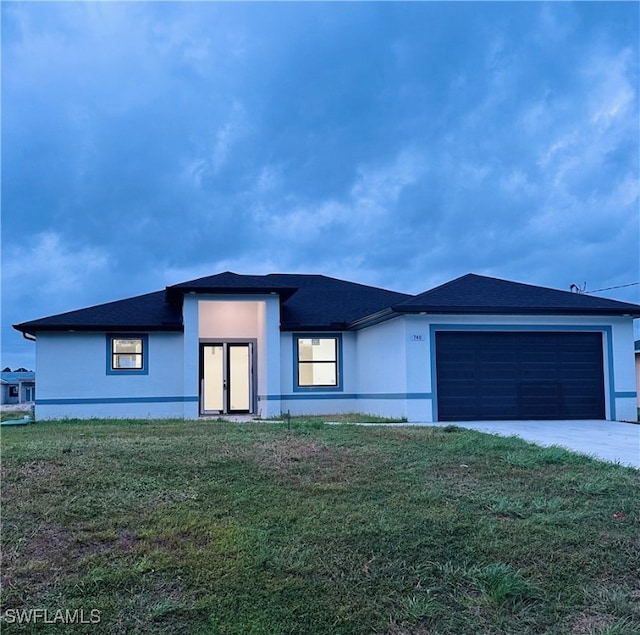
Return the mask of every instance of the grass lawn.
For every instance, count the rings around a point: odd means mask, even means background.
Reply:
[[[2,429],[2,633],[197,634],[386,634],[545,634],[623,635],[639,633],[640,472],[629,468],[602,463],[555,448],[543,449],[513,438],[500,438],[457,428],[418,428],[326,426],[316,421],[294,420],[289,431],[283,423],[234,424],[215,422],[53,422]],[[99,616],[99,624],[17,624],[17,609],[47,609],[50,623],[63,611],[83,610],[85,622]]]

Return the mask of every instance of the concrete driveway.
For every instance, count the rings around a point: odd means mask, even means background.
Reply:
[[[557,445],[573,451],[592,456],[597,459],[629,466],[640,468],[640,424],[636,424],[613,421],[585,420],[567,421],[506,421],[438,423],[425,424],[437,426],[453,425],[503,436],[516,436],[543,446]]]

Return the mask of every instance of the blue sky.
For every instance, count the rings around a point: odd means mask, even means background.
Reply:
[[[34,349],[10,324],[163,288],[170,284],[227,270],[243,273],[296,272],[320,273],[415,294],[470,271],[567,290],[573,282],[593,290],[639,282],[639,5],[633,2],[529,3],[420,3],[2,2],[2,365],[34,367]],[[638,302],[639,285],[601,292],[604,296]]]

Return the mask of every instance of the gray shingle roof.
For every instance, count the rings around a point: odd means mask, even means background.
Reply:
[[[16,330],[33,334],[39,331],[89,331],[182,330],[181,309],[181,298],[186,293],[236,293],[240,294],[263,293],[277,293],[282,301],[281,326],[283,330],[303,329],[326,330],[345,328],[348,323],[384,309],[411,296],[400,293],[319,275],[295,274],[271,274],[264,276],[245,276],[229,272],[169,286],[166,290],[65,313],[15,325]]]
[[[283,300],[296,293],[297,287],[289,287],[280,284],[269,276],[242,275],[227,271],[222,273],[193,280],[166,287],[167,298],[171,301],[178,299],[185,293],[193,292],[204,293],[237,293],[241,294],[262,293],[278,293]]]
[[[343,330],[371,322],[370,317],[379,315],[387,318],[399,313],[535,314],[596,315],[626,315],[640,317],[640,306],[599,297],[563,291],[472,274],[468,274],[424,293],[414,296],[320,275],[300,274],[271,274],[263,276],[246,276],[224,271],[224,273],[170,286],[164,290],[18,324],[13,327],[24,333],[35,334],[40,331],[181,331],[183,327],[181,314],[182,298],[185,293],[277,293],[281,299],[281,330]]]
[[[268,274],[267,278],[274,280],[286,287],[297,287],[297,292],[281,306],[281,326],[283,330],[315,329],[320,330],[340,329],[355,321],[388,308],[393,304],[412,297],[409,295],[320,275],[298,274]]]
[[[17,330],[33,334],[39,331],[66,331],[70,330],[87,331],[98,331],[102,330],[123,331],[149,330],[164,331],[181,331],[182,327],[181,306],[166,302],[164,290],[99,305],[14,325]]]
[[[580,294],[473,274],[467,274],[395,305],[393,309],[398,312],[457,313],[488,314],[514,313],[525,314],[567,314],[620,315],[625,314],[640,316],[640,306],[632,304],[585,294]]]

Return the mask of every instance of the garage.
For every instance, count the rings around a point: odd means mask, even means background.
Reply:
[[[439,331],[435,334],[436,358],[436,383],[438,419],[442,421],[477,420],[582,419],[605,419],[605,403],[602,332],[551,332]]]

